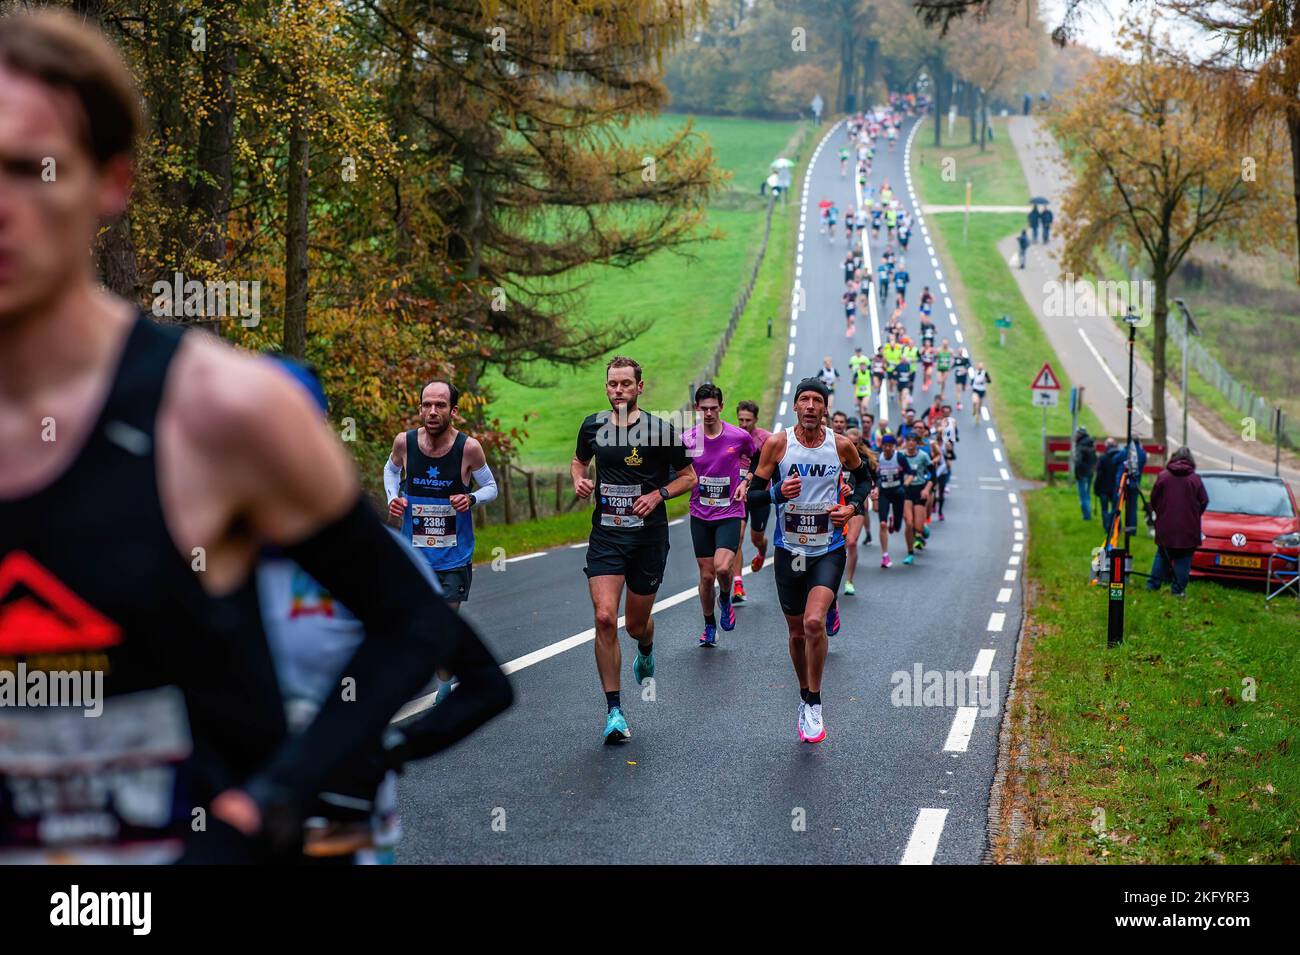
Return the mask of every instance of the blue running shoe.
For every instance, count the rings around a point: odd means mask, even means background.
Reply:
[[[438,684],[438,688],[435,695],[434,704],[439,705],[445,701],[457,684],[454,680],[443,681],[439,679]]]
[[[734,630],[736,625],[736,616],[734,608],[731,603],[724,603],[719,599],[719,604],[720,612],[718,618],[719,623],[723,630],[729,632]]]
[[[633,671],[634,677],[638,685],[642,684],[644,680],[654,675],[655,669],[654,651],[653,648],[648,656],[641,654],[639,649],[633,663]]]
[[[826,619],[827,636],[834,636],[840,631],[840,617],[838,607],[833,603],[828,612]]]
[[[621,743],[629,739],[631,734],[626,720],[620,708],[616,707],[609,710],[603,736],[606,745]]]
[[[699,639],[699,647],[714,647],[717,645],[715,625],[710,624],[706,624],[704,630]]]
[[[931,535],[930,527],[926,524],[922,526],[922,534],[923,538],[928,540]]]
[[[914,563],[914,559],[913,555],[909,553],[904,559],[903,564],[910,565]]]

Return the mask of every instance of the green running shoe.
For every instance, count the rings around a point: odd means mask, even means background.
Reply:
[[[654,675],[655,669],[654,651],[653,648],[648,656],[643,655],[638,651],[633,664],[633,670],[634,678],[639,686],[644,680]]]
[[[621,743],[629,739],[631,734],[626,720],[620,708],[616,707],[608,711],[607,720],[604,731],[604,741],[606,745]]]

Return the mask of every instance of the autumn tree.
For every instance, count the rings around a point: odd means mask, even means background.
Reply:
[[[986,13],[963,23],[958,28],[960,42],[954,44],[949,59],[956,73],[973,92],[970,114],[973,132],[977,121],[979,125],[978,141],[982,152],[986,149],[988,130],[988,106],[990,99],[1000,96],[1039,68],[1047,37],[1036,21],[1028,24],[1008,6],[996,6]]]
[[[1097,272],[1096,257],[1112,239],[1140,252],[1150,272],[1155,301],[1148,303],[1153,334],[1153,427],[1158,444],[1167,438],[1165,407],[1168,281],[1195,242],[1217,239],[1230,242],[1249,238],[1253,245],[1278,239],[1284,223],[1278,200],[1281,169],[1276,163],[1244,176],[1239,154],[1220,136],[1216,99],[1208,95],[1202,76],[1167,57],[1150,32],[1128,34],[1123,41],[1133,60],[1104,59],[1066,99],[1052,121],[1056,133],[1081,162],[1058,219],[1065,244],[1063,265],[1071,274]]]
[[[1210,3],[1169,0],[1172,9],[1221,39],[1220,47],[1207,55],[1198,56],[1193,63],[1209,77],[1223,107],[1223,132],[1243,156],[1258,157],[1279,147],[1289,155],[1291,171],[1290,198],[1298,281],[1300,277],[1300,94],[1300,3],[1271,0],[1216,0]],[[1285,134],[1276,136],[1279,126]]]

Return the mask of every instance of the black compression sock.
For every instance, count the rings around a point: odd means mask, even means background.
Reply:
[[[640,655],[647,657],[653,652],[653,642],[642,646],[638,643],[638,651]]]
[[[820,691],[813,691],[809,690],[806,701],[808,705],[821,705],[821,696]]]
[[[615,708],[621,708],[620,695],[620,691],[608,691],[605,693],[607,705],[607,710],[611,711]]]
[[[704,618],[706,625],[716,626],[716,618],[714,614],[705,614]]]
[[[807,701],[809,692],[807,688],[802,688],[801,686],[800,691],[801,700],[806,703]]]

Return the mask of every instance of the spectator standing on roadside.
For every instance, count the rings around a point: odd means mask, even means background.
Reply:
[[[1079,427],[1075,435],[1074,456],[1074,474],[1081,508],[1082,520],[1091,521],[1091,496],[1093,476],[1097,466],[1097,457],[1094,440],[1083,427]]]
[[[1111,456],[1116,447],[1116,439],[1108,437],[1105,442],[1104,449],[1095,465],[1093,486],[1099,505],[1099,514],[1104,530],[1108,535],[1117,507],[1115,492],[1117,457]]]
[[[1172,594],[1176,597],[1185,597],[1194,552],[1202,540],[1201,517],[1208,505],[1208,495],[1196,470],[1195,461],[1189,449],[1185,445],[1173,452],[1165,468],[1159,475],[1151,492],[1150,501],[1156,516],[1156,539],[1157,549],[1147,585],[1148,591],[1157,592],[1166,578],[1170,581]]]
[[[1026,254],[1030,241],[1027,230],[1023,229],[1017,239],[1020,255],[1020,268],[1024,270],[1026,262]]]

